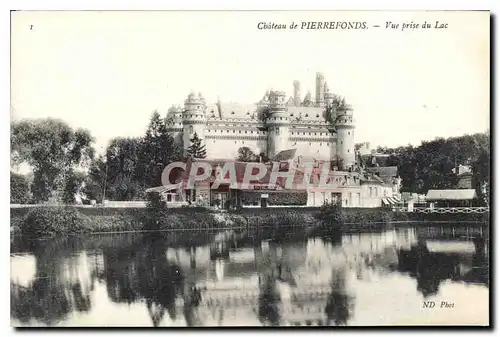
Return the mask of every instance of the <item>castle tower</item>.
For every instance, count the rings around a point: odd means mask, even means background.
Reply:
[[[293,83],[294,87],[294,102],[297,107],[301,106],[301,97],[300,82],[297,80],[296,79]]]
[[[284,150],[288,150],[288,143],[290,120],[288,110],[285,99],[286,97],[284,91],[271,91],[269,97],[269,113],[266,119],[268,138],[268,156],[271,157]]]
[[[325,80],[324,75],[318,72],[316,75],[316,105],[319,106],[324,106],[324,98]]]
[[[183,139],[183,130],[182,126],[183,114],[183,109],[178,105],[172,105],[168,110],[167,115],[165,119],[167,130],[177,143],[182,143]]]
[[[351,107],[347,106],[343,111],[337,111],[335,125],[337,133],[337,143],[336,150],[338,165],[340,170],[347,170],[355,164],[355,152],[354,133],[355,125],[353,121],[353,115]]]
[[[205,131],[206,125],[206,105],[205,100],[200,93],[197,95],[191,92],[185,101],[184,107],[184,111],[182,116],[183,130],[183,141],[184,155],[186,153],[187,148],[191,145],[190,141],[194,134],[196,133],[200,139],[204,140]]]
[[[329,89],[326,83],[325,84],[324,88],[325,88],[324,94],[324,98],[325,106],[328,108],[332,107],[333,102],[335,98],[335,94],[329,91]]]

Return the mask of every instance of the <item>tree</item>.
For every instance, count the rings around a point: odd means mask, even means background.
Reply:
[[[175,161],[180,160],[181,156],[181,149],[175,142],[173,138],[169,135],[165,124],[159,113],[155,111],[151,117],[146,133],[141,142],[141,150],[138,157],[139,162],[137,168],[137,174],[136,179],[148,187],[161,186],[161,176],[164,168],[169,164]]]
[[[104,156],[100,156],[93,160],[90,166],[86,177],[85,177],[83,190],[82,191],[85,196],[90,200],[96,200],[102,202],[103,198],[103,194],[106,183],[109,183],[110,179],[107,179],[106,165],[106,161]]]
[[[490,156],[489,133],[484,133],[448,138],[437,138],[431,141],[424,141],[417,148],[410,145],[393,149],[387,148],[382,148],[384,153],[390,154],[386,165],[393,166],[398,166],[398,171],[402,181],[402,192],[410,192],[425,193],[430,189],[452,189],[456,187],[458,178],[455,168],[459,165],[466,165],[472,168],[477,193],[480,198],[485,198],[485,186],[489,185],[489,166]]]
[[[474,178],[473,181],[478,197],[481,203],[488,206],[490,202],[490,163],[491,159],[490,148],[490,136],[488,131],[487,133],[481,134],[476,137],[474,141],[474,146],[477,150],[476,156],[471,161],[471,166]]]
[[[63,189],[62,194],[62,201],[67,204],[74,204],[76,200],[76,196],[82,191],[82,187],[85,177],[85,175],[81,172],[70,170],[66,175]]]
[[[25,204],[29,202],[30,198],[30,193],[29,182],[27,178],[23,175],[12,172],[10,174],[10,203],[15,204]]]
[[[203,145],[201,140],[198,136],[197,133],[194,133],[193,138],[190,139],[191,145],[188,147],[187,152],[188,156],[192,157],[196,159],[201,159],[206,158],[206,150],[205,145]]]
[[[139,154],[142,149],[142,140],[139,138],[114,138],[111,142],[107,149],[106,155],[106,159],[103,166],[104,171],[101,171],[100,176],[104,175],[106,179],[106,199],[124,201],[142,199],[145,190],[144,185],[138,180],[137,169],[139,162]],[[100,179],[103,181],[103,190],[104,188],[104,179]]]
[[[90,165],[88,174],[83,191],[87,198],[95,200],[104,200],[102,199],[123,201],[143,199],[145,189],[144,184],[137,180],[137,167],[139,163],[138,157],[141,150],[141,146],[142,142],[141,138],[115,138],[109,144],[105,155],[99,157]]]
[[[181,158],[181,150],[174,140],[168,133],[166,126],[159,113],[155,111],[151,117],[145,135],[140,138],[116,138],[111,141],[106,151],[106,155],[95,160],[90,167],[88,177],[85,183],[84,192],[90,199],[103,200],[105,190],[105,198],[111,200],[129,200],[144,199],[147,187],[161,186],[161,176],[164,169],[167,165]]]
[[[66,123],[57,119],[48,118],[44,119],[22,120],[11,124],[11,159],[14,165],[25,163],[29,164],[33,170],[34,177],[31,189],[35,201],[46,201],[63,185],[65,174],[75,166],[86,166],[95,154],[92,146],[93,138],[87,130],[80,129],[74,130]]]
[[[257,162],[259,161],[259,157],[248,147],[242,147],[238,149],[238,154],[237,159],[238,161],[247,162]]]

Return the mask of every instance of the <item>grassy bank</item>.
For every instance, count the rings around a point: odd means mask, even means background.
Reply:
[[[355,230],[380,230],[393,228],[394,223],[415,222],[452,222],[456,221],[489,222],[489,214],[433,214],[399,213],[386,209],[370,208],[343,208],[336,205],[328,205],[321,208],[307,208],[299,207],[285,208],[243,209],[238,211],[223,213],[214,212],[201,208],[180,208],[176,209],[148,208],[90,208],[68,207],[38,207],[19,209],[11,209],[11,234],[40,238],[58,236],[71,236],[89,233],[99,233],[145,231],[196,230],[246,229],[250,227],[271,228],[276,232],[289,231],[291,227],[312,229],[316,234]]]

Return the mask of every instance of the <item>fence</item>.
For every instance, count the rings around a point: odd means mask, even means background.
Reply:
[[[489,212],[489,207],[446,207],[424,208],[413,208],[413,211],[409,210],[408,207],[396,207],[392,210],[400,212],[409,212],[429,214],[431,213],[446,214],[454,214],[461,213],[463,214],[467,213],[469,214],[473,213],[477,214],[481,214]]]

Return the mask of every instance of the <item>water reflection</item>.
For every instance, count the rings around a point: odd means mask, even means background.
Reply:
[[[120,324],[133,322],[139,325],[167,326],[260,325],[274,326],[289,325],[340,325],[362,324],[362,310],[378,311],[376,305],[383,305],[384,298],[392,298],[391,287],[400,287],[406,295],[418,302],[414,290],[424,298],[438,295],[443,282],[469,283],[489,285],[488,253],[488,240],[477,235],[474,239],[443,238],[423,233],[418,229],[408,228],[380,233],[353,233],[330,239],[313,238],[278,243],[273,241],[253,242],[238,245],[233,242],[217,241],[206,245],[177,247],[161,236],[130,236],[126,235],[67,240],[54,240],[27,246],[18,245],[11,259],[14,265],[23,261],[22,256],[31,255],[36,260],[35,271],[24,279],[11,279],[11,316],[15,325],[94,325],[96,315],[110,315]],[[405,282],[395,283],[392,275],[416,281],[416,286],[411,290]],[[378,302],[367,304],[366,295],[374,293],[371,289],[377,289]],[[142,309],[147,312],[149,322],[142,320]],[[391,309],[400,312],[409,309],[403,306]],[[100,288],[107,296],[97,296]],[[468,292],[464,286],[460,291]]]
[[[66,250],[61,250],[59,245],[53,243],[49,244],[40,244],[33,247],[33,254],[36,260],[36,270],[33,280],[25,286],[11,282],[11,316],[18,319],[25,324],[33,320],[37,320],[48,325],[55,324],[64,319],[72,312],[89,312],[92,307],[90,295],[94,288],[95,273],[88,273],[88,266],[85,261],[88,256],[84,254],[72,254]]]
[[[460,281],[471,283],[489,284],[489,270],[485,252],[486,251],[484,238],[477,238],[469,242],[469,246],[474,246],[473,254],[465,254],[458,252],[445,252],[447,247],[442,247],[445,251],[437,252],[431,252],[428,247],[428,242],[424,236],[420,236],[416,244],[408,250],[402,249],[398,251],[398,271],[407,272],[417,280],[417,290],[426,298],[438,294],[440,285],[443,281],[448,280]]]

